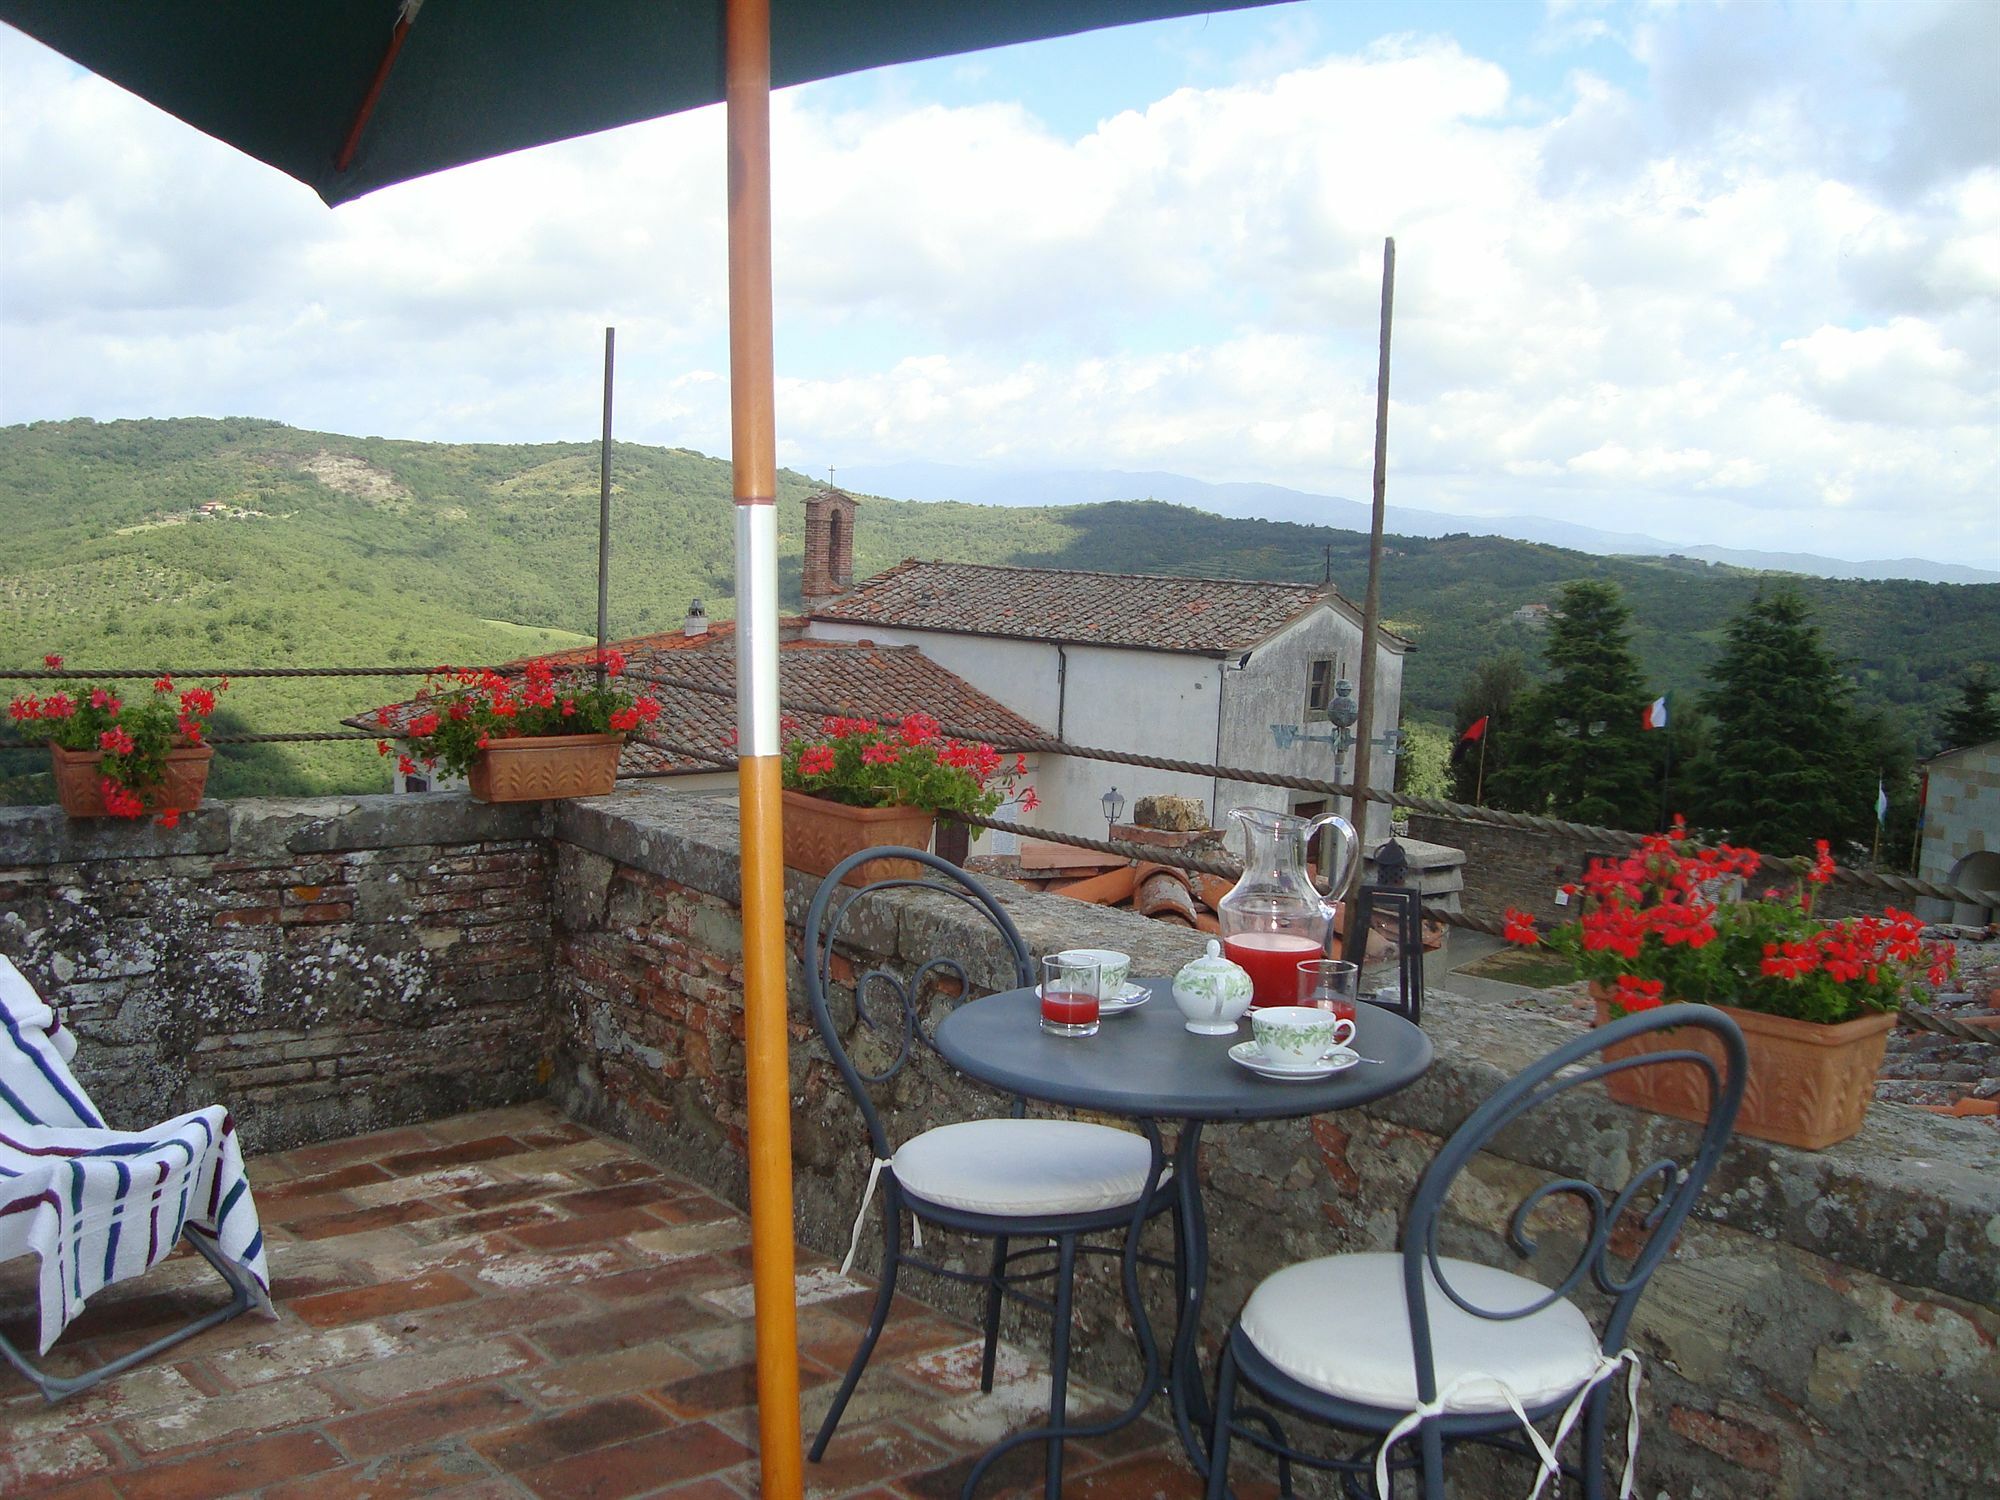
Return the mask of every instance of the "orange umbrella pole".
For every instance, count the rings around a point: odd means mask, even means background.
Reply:
[[[769,0],[729,0],[726,23],[732,446],[736,524],[737,666],[749,1154],[762,1494],[775,1500],[797,1500],[803,1487],[796,1321],[777,677],[776,489],[771,253]]]

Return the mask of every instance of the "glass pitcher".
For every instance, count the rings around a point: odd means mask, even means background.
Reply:
[[[1230,813],[1246,830],[1245,871],[1233,889],[1219,902],[1218,917],[1225,955],[1252,976],[1254,1007],[1297,1004],[1297,964],[1326,955],[1335,912],[1312,882],[1307,863],[1308,840],[1322,828],[1331,828],[1334,841],[1332,890],[1343,890],[1351,879],[1361,846],[1349,821],[1330,813],[1311,819],[1255,807],[1238,807]]]

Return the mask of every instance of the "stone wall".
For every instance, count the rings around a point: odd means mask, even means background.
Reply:
[[[85,1077],[103,1104],[133,1123],[221,1097],[238,1110],[255,1145],[286,1145],[521,1097],[546,1084],[575,1116],[622,1132],[679,1170],[742,1202],[746,1182],[737,825],[729,805],[636,788],[551,811],[487,808],[450,795],[206,807],[175,831],[70,824],[45,809],[0,811],[0,947],[61,1003],[85,1041]],[[1879,1103],[1858,1138],[1817,1155],[1742,1140],[1641,1308],[1633,1337],[1646,1359],[1641,1494],[1684,1500],[1803,1500],[1862,1493],[1944,1500],[2000,1487],[2000,1140],[1988,1127]],[[1269,1270],[1315,1253],[1392,1246],[1411,1185],[1471,1104],[1571,1031],[1563,1021],[1502,1011],[1433,991],[1425,1015],[1437,1063],[1417,1086],[1367,1109],[1306,1121],[1210,1127],[1202,1159],[1213,1237],[1209,1340]],[[1495,1235],[1512,1203],[1554,1173],[1621,1184],[1639,1163],[1685,1148],[1686,1126],[1623,1109],[1588,1087],[1478,1161],[1453,1205],[1447,1249],[1505,1260]],[[860,1122],[809,1023],[793,982],[791,1072],[798,1237],[829,1255],[843,1252],[868,1163]],[[939,951],[959,952],[978,986],[1002,982],[998,942],[953,903],[908,892],[871,900],[843,961],[907,971]],[[1200,939],[1133,916],[999,884],[995,889],[1037,951],[1085,941],[1132,951],[1139,973],[1172,972]],[[890,1090],[897,1135],[997,1108],[927,1053]],[[1079,1307],[1081,1375],[1114,1387],[1131,1380],[1122,1309],[1107,1278],[1091,1273]],[[915,1293],[967,1312],[965,1296],[931,1279]],[[1574,1243],[1574,1223],[1543,1228],[1546,1255]],[[787,910],[801,919],[813,882],[792,876]],[[979,1263],[972,1247],[926,1241],[946,1262]],[[1016,1324],[1009,1336],[1040,1342],[1040,1325]],[[884,1039],[849,1030],[879,1061]],[[1491,1494],[1526,1493],[1514,1473]],[[879,1249],[871,1217],[861,1264]]]
[[[170,831],[153,825],[69,820],[53,808],[0,808],[0,949],[54,1002],[79,1037],[78,1075],[109,1120],[123,1128],[143,1128],[177,1113],[221,1100],[234,1111],[250,1150],[269,1151],[540,1095],[549,1051],[547,980],[551,950],[546,809],[489,807],[456,795],[207,803]]]
[[[1556,895],[1562,885],[1580,880],[1591,858],[1626,854],[1631,847],[1536,831],[1416,814],[1409,819],[1414,838],[1456,846],[1464,851],[1462,909],[1469,915],[1498,922],[1509,907],[1527,911],[1548,922],[1564,922],[1575,916],[1575,908],[1558,905]],[[1889,892],[1847,883],[1824,886],[1815,899],[1815,910],[1828,917],[1879,913],[1890,903],[1908,910],[1912,903]]]
[[[1643,1302],[1633,1336],[1647,1359],[1643,1493],[1736,1500],[1871,1493],[1946,1499],[2000,1485],[2000,1139],[1988,1128],[1878,1104],[1861,1136],[1822,1154],[1738,1141],[1695,1223]],[[553,1088],[574,1115],[632,1135],[680,1169],[741,1200],[744,1178],[737,847],[731,809],[642,794],[564,806],[557,820],[558,1005],[562,1038]],[[1572,1031],[1566,1023],[1499,1012],[1447,994],[1433,994],[1425,1018],[1438,1061],[1420,1085],[1368,1109],[1309,1121],[1210,1127],[1202,1156],[1214,1239],[1212,1336],[1262,1275],[1287,1262],[1332,1250],[1390,1247],[1416,1176],[1472,1103]],[[1454,1248],[1505,1261],[1497,1237],[1504,1215],[1534,1183],[1576,1171],[1616,1187],[1644,1162],[1685,1147],[1687,1127],[1615,1105],[1593,1088],[1567,1095],[1539,1127],[1480,1159],[1454,1204]],[[791,1018],[797,1230],[802,1241],[833,1256],[844,1251],[868,1160],[859,1118],[808,1022],[795,974]],[[877,963],[905,972],[941,950],[960,954],[978,984],[998,985],[1004,976],[998,941],[952,902],[908,893],[875,898],[838,973]],[[1172,972],[1199,939],[1135,917],[997,883],[994,888],[1036,951],[1084,942],[1132,951],[1138,973]],[[897,1135],[995,1109],[928,1053],[888,1093]],[[1127,1378],[1120,1307],[1102,1277],[1083,1296],[1083,1370],[1111,1383]],[[801,919],[812,883],[794,875],[787,897],[792,921]],[[880,1246],[871,1214],[860,1264],[871,1266]],[[1542,1235],[1552,1254],[1575,1226],[1555,1222]],[[953,1294],[934,1281],[918,1294],[950,1304]],[[882,1061],[884,1040],[851,1032]]]

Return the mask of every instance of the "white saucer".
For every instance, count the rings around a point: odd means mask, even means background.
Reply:
[[[1358,1064],[1361,1060],[1357,1053],[1346,1047],[1335,1047],[1325,1054],[1320,1064],[1310,1068],[1278,1067],[1266,1062],[1256,1041],[1251,1040],[1238,1043],[1227,1050],[1231,1060],[1263,1077],[1287,1081],[1312,1081],[1324,1079]]]
[[[1144,984],[1129,980],[1122,990],[1115,995],[1104,997],[1100,1002],[1100,1017],[1111,1017],[1125,1013],[1144,1004],[1151,998],[1152,992]],[[1036,995],[1040,996],[1040,986],[1036,985]]]

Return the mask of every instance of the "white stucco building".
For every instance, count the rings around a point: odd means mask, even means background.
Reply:
[[[1316,586],[910,560],[858,584],[846,579],[855,501],[829,489],[808,499],[805,588],[807,633],[813,639],[912,647],[1000,704],[1071,745],[1338,780],[1331,745],[1303,740],[1280,750],[1271,726],[1296,726],[1324,738],[1337,683],[1359,680],[1361,611],[1330,591]],[[1115,785],[1128,801],[1154,793],[1199,798],[1219,827],[1239,804],[1317,812],[1327,805],[1322,795],[1049,753],[1041,758],[1034,786],[1043,803],[1028,820],[1072,833],[1103,830],[1102,796]],[[1383,630],[1378,642],[1376,732],[1397,727],[1405,639]],[[1372,786],[1393,786],[1396,760],[1378,744],[1369,760]],[[1367,842],[1387,838],[1389,810],[1374,804]]]

